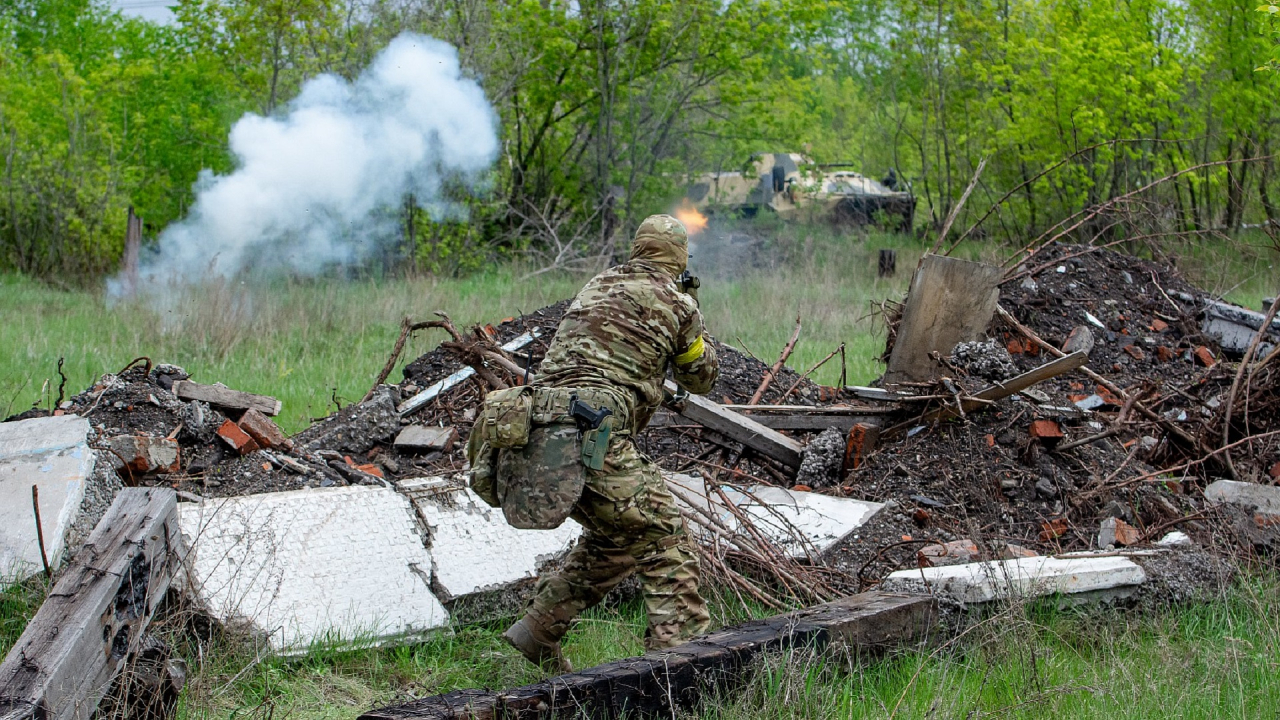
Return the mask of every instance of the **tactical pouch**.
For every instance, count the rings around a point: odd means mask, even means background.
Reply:
[[[473,429],[473,433],[478,429],[481,434],[479,439],[494,449],[517,448],[525,446],[529,441],[532,422],[533,400],[532,388],[525,386],[518,386],[494,391],[487,394]]]
[[[483,501],[491,507],[497,508],[502,505],[497,494],[495,470],[496,458],[496,452],[483,440],[479,425],[474,425],[468,440],[466,451],[467,459],[470,465],[470,487]]]
[[[523,447],[502,449],[497,452],[496,477],[496,492],[508,524],[519,529],[552,529],[560,526],[569,515],[582,494],[585,483],[585,472],[577,427],[570,422],[536,426],[530,431],[527,442]]]
[[[603,419],[598,427],[582,434],[582,442],[581,455],[583,465],[589,469],[599,471],[603,469],[605,459],[607,455],[613,426],[613,416],[608,416]]]

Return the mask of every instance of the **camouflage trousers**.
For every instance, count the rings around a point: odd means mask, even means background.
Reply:
[[[557,638],[563,637],[574,618],[603,599],[607,593],[634,572],[638,573],[648,617],[645,645],[647,649],[671,648],[707,631],[709,616],[699,589],[700,573],[698,559],[674,500],[658,468],[636,448],[630,438],[613,439],[602,472],[589,471],[583,494],[570,515],[586,529],[559,572],[540,578],[527,613]]]

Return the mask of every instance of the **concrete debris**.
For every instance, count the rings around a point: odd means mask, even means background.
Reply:
[[[375,446],[389,443],[401,429],[400,417],[396,410],[399,390],[391,386],[381,386],[368,401],[349,406],[303,431],[294,437],[294,442],[303,449],[310,451],[324,449],[352,455],[365,454]]]
[[[917,560],[919,567],[937,567],[969,563],[979,560],[980,552],[976,544],[968,538],[940,544],[926,545],[917,552]]]
[[[394,440],[394,446],[398,449],[413,452],[447,452],[452,448],[458,437],[457,429],[450,427],[442,427],[418,425],[410,425],[401,430]]]
[[[85,493],[86,481],[94,470],[95,454],[88,446],[89,422],[77,416],[65,415],[0,423],[0,581],[7,582],[23,579],[41,570],[43,566],[35,522],[32,487],[38,487],[41,523],[46,554],[51,566],[56,567],[63,555],[67,533],[75,521]]]
[[[300,653],[316,643],[376,645],[418,637],[449,622],[448,613],[429,588],[433,563],[409,500],[395,491],[377,487],[347,487],[282,492],[179,504],[179,523],[191,551],[185,579],[186,589],[218,619],[268,637],[273,649]]]
[[[1079,325],[1074,328],[1068,336],[1062,347],[1063,352],[1070,353],[1081,351],[1090,354],[1095,344],[1095,336],[1092,330],[1086,325]]]
[[[831,548],[869,521],[883,508],[883,504],[761,485],[740,488],[723,485],[722,489],[729,502],[745,515],[761,534],[792,557],[802,558],[819,555]],[[741,524],[734,513],[716,493],[709,493],[703,478],[673,473],[663,473],[681,504],[695,503],[703,510],[716,516],[724,526],[733,529]]]
[[[965,370],[969,375],[995,381],[999,381],[1018,374],[1018,370],[1008,350],[993,339],[958,343],[952,351],[950,359],[952,364]]]
[[[981,603],[1013,597],[1036,597],[1058,593],[1071,594],[1105,590],[1130,589],[1143,583],[1147,577],[1142,567],[1123,557],[1075,557],[1067,559],[1037,556],[1024,558],[898,571],[891,574],[879,587],[889,592],[926,592],[946,595],[964,603]]]
[[[442,601],[448,603],[461,596],[487,591],[504,591],[517,584],[535,579],[541,567],[563,556],[582,533],[582,527],[571,519],[552,531],[516,530],[506,522],[500,509],[491,508],[459,480],[430,477],[404,480],[397,483],[398,490],[409,497],[426,528],[433,561],[433,577],[435,590]]]
[[[1193,544],[1192,540],[1186,533],[1179,531],[1172,531],[1154,543],[1159,546],[1176,547],[1185,546],[1189,546]]]
[[[162,474],[176,472],[180,466],[180,454],[178,442],[174,439],[132,435],[112,437],[106,442],[113,459],[119,463],[122,477],[130,478],[134,475],[153,473]]]
[[[1280,515],[1280,487],[1266,486],[1252,483],[1228,480],[1218,480],[1206,487],[1204,493],[1206,498],[1211,501],[1237,504],[1269,515]]]
[[[813,438],[801,453],[801,463],[795,480],[796,484],[812,487],[825,487],[839,482],[846,449],[846,440],[844,434],[835,428],[829,428]]]

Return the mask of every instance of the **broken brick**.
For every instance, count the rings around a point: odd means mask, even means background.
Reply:
[[[122,461],[127,472],[131,474],[162,473],[176,472],[180,466],[180,451],[178,441],[168,438],[159,438],[142,435],[137,436],[126,435],[112,438],[107,441],[110,451]]]
[[[1140,361],[1145,358],[1145,354],[1136,344],[1131,344],[1124,347],[1124,351],[1134,359]]]
[[[1064,433],[1058,423],[1052,420],[1042,419],[1032,421],[1029,431],[1031,437],[1051,442],[1059,440],[1064,437]]]
[[[247,454],[256,451],[259,447],[254,439],[233,421],[227,420],[217,429],[217,435],[221,438],[234,450],[241,455]]]
[[[287,447],[291,444],[276,424],[260,411],[251,408],[245,412],[238,422],[238,426],[248,434],[257,443],[260,448]]]
[[[1177,355],[1171,349],[1162,345],[1157,347],[1156,352],[1158,359],[1162,362],[1168,362],[1174,359]]]
[[[942,544],[935,544],[926,546],[920,549],[917,554],[917,560],[919,567],[935,567],[975,562],[980,559],[980,551],[974,542],[969,539],[962,539]]]
[[[985,437],[986,442],[988,447],[994,447],[996,443],[995,436],[992,434],[987,434]]]
[[[1150,329],[1154,332],[1161,333],[1168,329],[1168,323],[1158,318],[1151,320]]]
[[[1253,520],[1258,527],[1264,529],[1272,528],[1280,524],[1280,515],[1258,511],[1253,516]]]
[[[1197,361],[1206,368],[1213,367],[1217,362],[1212,353],[1207,347],[1202,345],[1197,347],[1194,351],[1194,356]]]
[[[1002,559],[1013,559],[1035,557],[1038,555],[1035,551],[1012,543],[1007,543],[1002,553]]]
[[[792,490],[796,491],[805,492],[810,492],[813,490],[810,486],[802,484],[798,484],[791,487]]]
[[[843,466],[844,473],[857,469],[865,459],[867,455],[875,449],[879,434],[879,426],[862,423],[856,423],[850,430],[847,438]]]
[[[1270,468],[1269,473],[1273,479],[1280,480],[1280,462],[1277,462]]]
[[[1021,339],[1016,338],[1008,341],[1006,348],[1008,352],[1012,355],[1022,354],[1024,351],[1024,345]]]
[[[355,469],[365,473],[379,478],[383,478],[384,474],[381,468],[375,464],[369,463],[371,464],[356,465]]]
[[[1041,524],[1042,529],[1039,535],[1039,541],[1044,542],[1058,538],[1065,534],[1068,529],[1068,524],[1066,518],[1058,518]]]

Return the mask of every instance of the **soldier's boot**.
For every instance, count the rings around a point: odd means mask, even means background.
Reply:
[[[511,626],[503,635],[503,639],[531,662],[548,672],[572,673],[572,666],[564,656],[558,639],[549,632],[546,628],[531,617],[527,615]]]

